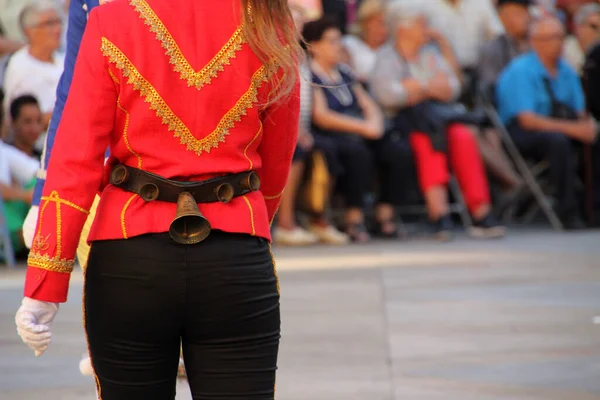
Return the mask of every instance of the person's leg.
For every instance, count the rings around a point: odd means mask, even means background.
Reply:
[[[447,163],[447,158],[445,154],[437,151],[433,148],[431,140],[427,134],[418,132],[412,132],[409,138],[410,145],[413,152],[419,185],[424,196],[430,220],[435,221],[449,214],[449,208],[447,196],[447,185],[449,178]]]
[[[274,241],[279,244],[288,245],[306,245],[316,243],[318,240],[315,235],[298,226],[296,219],[296,200],[305,170],[305,159],[307,155],[301,148],[297,147],[295,153],[288,180],[286,187],[282,195],[277,216],[277,226],[274,232]]]
[[[98,386],[99,397],[105,400],[163,400],[174,399],[183,316],[185,308],[185,246],[174,243],[167,234],[153,234],[123,240],[99,241],[92,244],[85,274],[84,301],[84,321],[92,363]]]
[[[465,199],[466,205],[474,220],[470,232],[473,237],[495,238],[504,236],[506,229],[498,223],[491,213],[491,205],[488,181],[476,141],[472,134],[467,127],[461,124],[453,124],[448,127],[447,133],[449,148],[449,158],[455,175]]]
[[[449,241],[452,237],[453,224],[450,216],[450,212],[448,200],[448,191],[447,186],[449,178],[447,159],[445,154],[434,149],[431,139],[426,133],[414,132],[409,136],[409,141],[414,157],[419,185],[423,194],[430,221],[434,226],[436,239],[443,241]]]
[[[469,129],[477,141],[480,154],[485,166],[490,173],[500,184],[505,191],[509,191],[518,188],[523,182],[513,167],[510,161],[505,154],[498,136],[494,130],[490,129],[484,131],[482,135],[478,129]]]
[[[188,378],[194,400],[273,400],[275,395],[275,380],[280,334],[279,287],[274,263],[268,242],[264,239],[242,234],[234,234],[215,231],[201,244],[188,247],[186,256],[187,272],[187,283],[183,348]]]
[[[577,220],[578,210],[575,189],[575,179],[576,175],[575,162],[571,140],[564,134],[552,132],[534,132],[522,130],[518,127],[511,127],[511,135],[517,146],[524,156],[529,157],[533,157],[538,160],[546,160],[549,165],[549,179],[555,186],[555,194],[557,201],[556,210],[563,222],[569,225],[577,225]]]
[[[347,206],[345,221],[348,227],[347,230],[348,235],[356,242],[364,242],[370,239],[365,227],[364,213],[365,199],[373,180],[374,162],[371,152],[366,142],[358,137],[339,137],[336,141],[339,159],[344,171],[340,179],[340,184],[344,193]]]
[[[468,209],[475,219],[480,219],[486,216],[490,211],[490,200],[489,187],[482,159],[476,141],[468,128],[461,124],[453,124],[448,127],[447,133],[449,149],[449,156],[450,162],[464,196],[466,204]]]
[[[386,236],[397,236],[398,232],[398,228],[395,221],[394,207],[402,204],[409,176],[413,169],[412,164],[412,159],[410,155],[410,148],[407,142],[398,137],[392,136],[373,143],[373,148],[377,165],[379,170],[380,186],[379,202],[375,210],[375,217],[377,222],[379,234]]]

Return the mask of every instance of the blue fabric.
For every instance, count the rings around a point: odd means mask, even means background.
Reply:
[[[531,51],[514,59],[506,68],[498,79],[496,89],[496,102],[499,114],[503,122],[508,125],[520,114],[524,112],[531,112],[543,116],[551,116],[551,101],[544,84],[544,78],[548,78],[551,84],[555,98],[559,101],[569,106],[575,111],[579,113],[584,111],[585,107],[584,95],[580,80],[576,72],[563,60],[559,61],[557,75],[552,78],[535,53]]]
[[[57,93],[55,106],[48,130],[46,140],[42,164],[41,168],[42,172],[46,171],[51,155],[58,126],[60,122],[69,91],[73,75],[74,69],[82,38],[87,22],[88,13],[95,7],[99,5],[99,0],[71,0],[69,8],[67,38],[67,46],[63,73],[60,79],[57,89]],[[45,179],[38,178],[34,191],[33,201],[32,205],[39,205],[41,198]]]

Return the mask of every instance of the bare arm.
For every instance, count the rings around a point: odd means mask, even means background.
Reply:
[[[574,139],[584,142],[591,142],[595,139],[596,127],[592,120],[586,116],[577,121],[570,121],[541,116],[531,112],[523,112],[517,116],[518,124],[524,129],[530,131],[534,131],[553,132],[566,135]]]
[[[372,123],[379,125],[383,130],[384,119],[383,114],[380,108],[366,91],[361,85],[356,84],[352,87],[355,93],[359,104],[362,110],[366,120]]]
[[[27,191],[17,186],[11,186],[1,183],[0,184],[0,194],[4,201],[22,201],[30,205],[32,200],[33,194],[33,190]]]
[[[363,135],[365,130],[365,121],[361,119],[347,116],[329,109],[325,95],[320,87],[314,90],[313,115],[313,122],[322,129],[327,130],[339,131]]]
[[[0,56],[14,52],[20,49],[23,45],[23,43],[9,39],[6,38],[2,36],[0,36]]]

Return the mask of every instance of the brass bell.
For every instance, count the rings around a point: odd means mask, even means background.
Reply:
[[[174,241],[181,244],[195,244],[200,242],[207,238],[211,231],[211,226],[209,222],[201,213],[198,208],[195,198],[188,192],[183,192],[178,195],[176,216],[170,225],[169,234]]]

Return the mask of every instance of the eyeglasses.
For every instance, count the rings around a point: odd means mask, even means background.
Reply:
[[[32,27],[36,28],[53,28],[58,26],[62,26],[63,22],[62,19],[57,18],[55,19],[47,20],[39,23],[36,25]]]
[[[599,33],[600,33],[600,25],[593,23],[587,23],[586,26],[587,26],[593,30]]]

